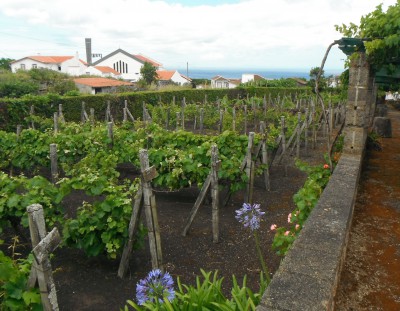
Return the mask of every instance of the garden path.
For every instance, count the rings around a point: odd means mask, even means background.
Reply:
[[[391,119],[392,129],[392,138],[380,138],[382,150],[368,150],[361,177],[355,207],[345,262],[343,268],[337,292],[336,305],[336,310],[400,310],[400,111],[390,108],[387,116]]]

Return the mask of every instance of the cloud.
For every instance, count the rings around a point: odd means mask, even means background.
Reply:
[[[163,1],[138,0],[88,1],[69,0],[68,4],[60,0],[2,0],[0,13],[31,26],[29,34],[31,38],[48,38],[46,31],[59,34],[70,49],[55,42],[52,50],[60,50],[60,54],[72,54],[77,50],[84,56],[84,37],[91,37],[93,41],[93,51],[105,55],[119,48],[132,53],[142,53],[158,60],[169,67],[178,66],[189,61],[200,66],[258,66],[261,62],[266,66],[292,64],[295,57],[299,65],[308,67],[311,60],[309,55],[316,55],[318,50],[322,59],[326,47],[341,35],[334,30],[334,24],[354,22],[358,23],[361,16],[370,12],[383,0],[331,0],[327,1],[313,0],[252,0],[220,1],[213,5],[204,4],[195,6],[176,0],[174,4]],[[34,40],[24,42],[17,58],[28,54],[23,48],[37,49],[44,53],[42,44]],[[388,0],[384,3],[394,4],[395,0]],[[45,46],[52,46],[50,42]]]

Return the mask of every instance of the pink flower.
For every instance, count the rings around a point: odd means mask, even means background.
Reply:
[[[287,231],[283,234],[286,236],[288,236],[290,232],[291,231]]]
[[[300,227],[300,225],[298,224],[296,224],[295,228],[297,231]]]
[[[276,224],[272,224],[270,228],[271,231],[273,231],[277,229],[277,225]]]
[[[292,223],[291,222],[292,213],[289,213],[288,216],[288,223]]]
[[[323,168],[325,169],[329,169],[329,165],[328,164],[324,164]]]

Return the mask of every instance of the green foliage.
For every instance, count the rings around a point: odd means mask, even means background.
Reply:
[[[272,247],[278,255],[284,256],[290,248],[300,231],[304,223],[307,219],[312,210],[317,203],[319,198],[328,182],[332,172],[327,164],[323,165],[311,166],[297,159],[296,165],[299,169],[307,173],[308,177],[303,187],[294,195],[293,200],[296,206],[295,210],[288,215],[288,228],[282,227],[277,228],[276,231],[273,242]]]
[[[368,57],[369,63],[376,69],[378,69],[385,65],[388,65],[394,61],[398,63],[400,55],[400,1],[397,0],[395,4],[388,7],[386,12],[383,11],[382,4],[378,5],[374,11],[366,15],[361,17],[359,25],[352,23],[348,25],[343,24],[340,26],[336,24],[336,30],[343,34],[346,37],[367,38],[368,41],[364,42]]]
[[[157,74],[157,69],[151,63],[147,62],[145,62],[142,67],[141,66],[140,73],[142,78],[146,84],[147,85],[151,85],[151,84],[156,82],[158,77]]]
[[[298,88],[298,86],[296,80],[292,78],[281,78],[279,79],[271,79],[273,80],[267,79],[263,79],[255,81],[251,81],[241,84],[241,86],[250,87],[255,86],[259,87],[280,88]]]
[[[260,287],[258,292],[254,294],[251,289],[247,287],[245,275],[241,287],[238,283],[234,275],[232,278],[232,283],[231,298],[227,298],[222,291],[223,278],[219,278],[217,271],[213,273],[201,270],[202,278],[198,276],[196,278],[195,286],[182,285],[178,277],[178,288],[175,292],[175,299],[171,302],[165,299],[163,303],[147,303],[142,306],[137,305],[134,301],[128,300],[124,310],[127,311],[133,308],[138,311],[145,310],[157,310],[174,311],[179,310],[186,311],[207,310],[212,311],[216,310],[225,311],[245,311],[250,310],[254,311],[259,303],[266,288],[266,283],[261,272],[260,279]]]
[[[10,65],[12,61],[14,61],[13,59],[7,58],[0,58],[0,69],[3,70],[11,71],[11,65]]]
[[[7,256],[0,250],[0,309],[6,311],[24,311],[28,310],[39,311],[43,310],[42,308],[40,295],[38,289],[33,289],[27,290],[26,287],[31,265],[34,256],[30,255],[27,259],[14,259],[15,254],[13,254],[13,258]]]

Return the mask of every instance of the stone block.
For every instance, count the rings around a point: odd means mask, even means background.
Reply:
[[[389,118],[385,117],[375,117],[373,123],[373,131],[375,131],[379,136],[383,137],[388,138],[392,137],[392,132],[391,121]]]
[[[368,98],[368,95],[371,94],[371,93],[365,85],[361,85],[363,86],[349,86],[348,93],[348,101],[357,102],[355,103],[362,102],[366,102]]]
[[[354,106],[353,109],[347,109],[346,112],[346,117],[345,122],[346,120],[346,126],[362,127],[366,126],[365,125],[368,121],[367,115],[367,111],[364,109],[359,108],[361,107]]]
[[[361,127],[347,126],[346,126],[343,131],[344,137],[344,145],[343,152],[346,153],[363,153],[365,145],[365,143],[367,135],[367,130]]]

